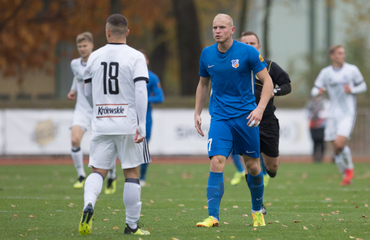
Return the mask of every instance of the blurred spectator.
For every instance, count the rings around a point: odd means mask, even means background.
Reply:
[[[325,153],[324,133],[326,122],[326,109],[327,109],[325,105],[328,105],[328,101],[321,96],[313,97],[310,101],[308,105],[309,115],[309,126],[311,135],[313,142],[313,159],[315,163],[320,163],[323,161],[324,151]]]

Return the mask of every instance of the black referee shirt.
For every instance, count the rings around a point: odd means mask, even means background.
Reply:
[[[275,96],[280,96],[285,95],[291,92],[291,82],[288,74],[276,63],[270,60],[266,60],[264,61],[268,64],[267,69],[272,80],[275,91],[276,91]],[[263,84],[256,76],[255,79],[255,96],[257,105],[258,105],[261,95]],[[275,114],[274,113],[275,109],[276,109],[273,103],[274,98],[272,97],[268,103],[265,109],[263,116],[263,118],[269,115]]]

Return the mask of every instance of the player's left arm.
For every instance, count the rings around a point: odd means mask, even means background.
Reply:
[[[163,103],[164,101],[164,96],[163,91],[160,84],[159,78],[155,75],[154,74],[152,75],[154,82],[154,84],[153,84],[151,89],[149,89],[149,93],[148,100],[149,103]]]
[[[275,87],[273,91],[275,96],[281,96],[289,94],[291,91],[291,81],[289,76],[276,62],[272,62],[271,65],[270,74],[274,81],[278,86],[279,87]]]
[[[353,94],[357,94],[362,93],[367,91],[367,86],[361,73],[357,67],[354,70],[354,77],[353,86],[349,86],[347,83],[344,87],[346,93]]]

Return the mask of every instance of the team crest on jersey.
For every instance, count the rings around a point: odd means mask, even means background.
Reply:
[[[235,59],[237,60],[231,60],[232,64],[232,67],[237,68],[239,67],[239,59]]]

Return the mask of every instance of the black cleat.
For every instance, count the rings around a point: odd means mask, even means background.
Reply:
[[[131,229],[127,223],[126,226],[126,227],[124,231],[124,234],[129,235],[150,235],[150,232],[148,231],[142,230],[138,225],[136,229]]]
[[[262,209],[262,214],[265,215],[267,214],[266,208],[262,203],[261,211]]]

